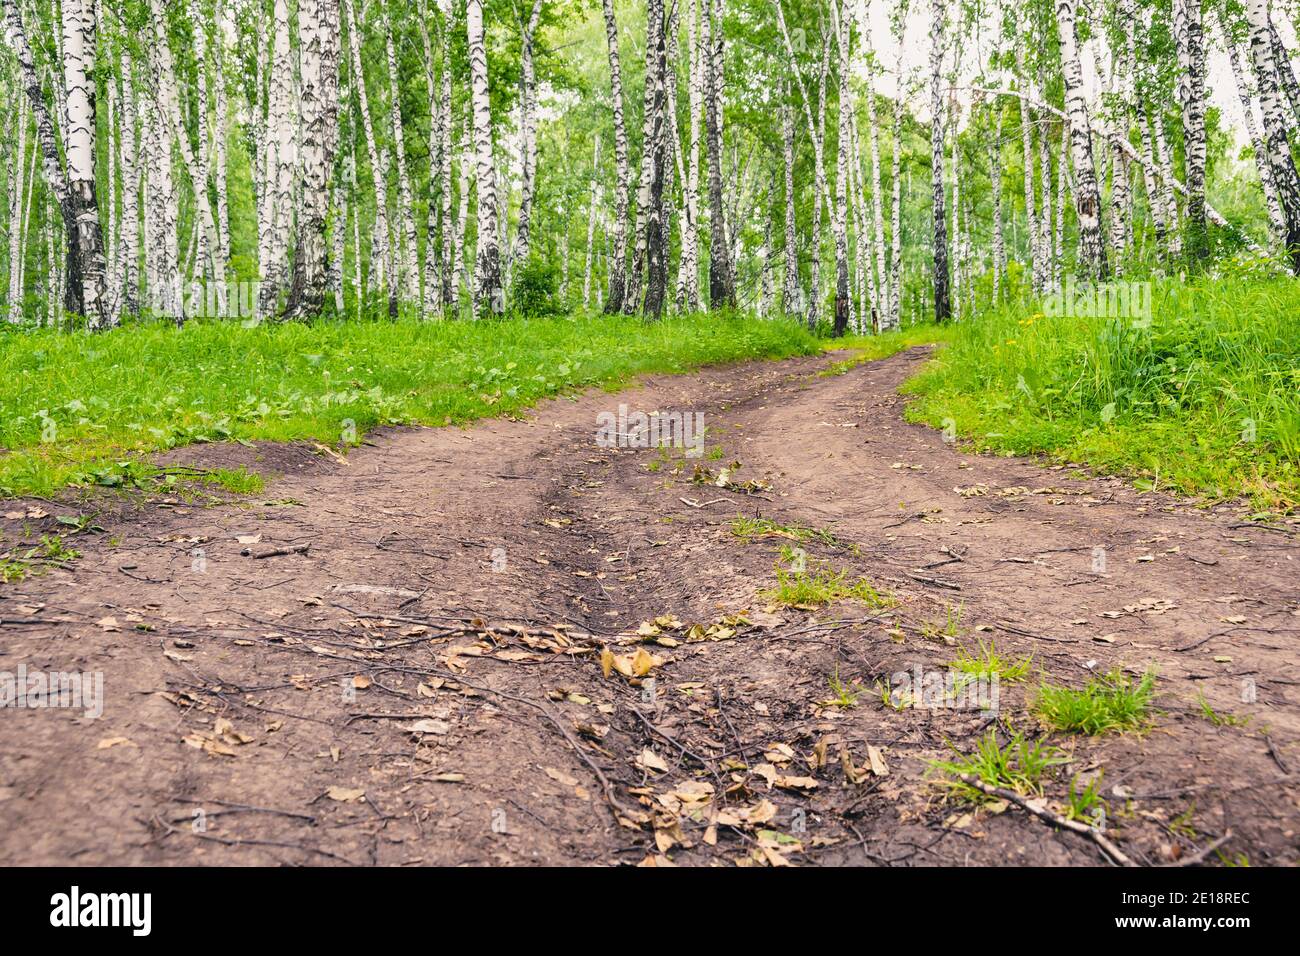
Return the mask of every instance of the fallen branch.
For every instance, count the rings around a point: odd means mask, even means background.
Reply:
[[[1185,867],[1197,865],[1204,861],[1208,856],[1232,839],[1233,835],[1231,831],[1226,831],[1223,836],[1212,842],[1192,856],[1166,865],[1170,867]]]
[[[310,544],[303,544],[272,549],[251,555],[255,559],[264,559],[273,557],[297,554],[305,555],[309,552]]]
[[[1093,841],[1115,864],[1126,867],[1138,866],[1098,829],[1078,821],[1070,820],[1047,808],[1044,802],[1028,799],[1012,790],[988,785],[973,775],[963,774],[958,776],[962,782],[988,795],[1012,802],[1041,819],[1056,826],[1072,831]]]

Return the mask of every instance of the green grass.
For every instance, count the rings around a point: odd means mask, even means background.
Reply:
[[[1069,757],[1060,750],[1041,741],[1030,741],[1018,732],[1004,747],[998,744],[996,730],[991,730],[979,740],[973,753],[963,754],[954,747],[955,758],[947,761],[936,760],[930,762],[931,773],[937,774],[937,782],[961,800],[978,803],[990,802],[994,798],[961,780],[960,776],[972,776],[989,786],[1012,790],[1023,795],[1042,795],[1042,778],[1051,767],[1069,762]]]
[[[1152,317],[1147,329],[1128,318],[1045,316],[1045,304],[1009,305],[953,327],[949,343],[926,369],[903,387],[917,397],[906,417],[938,427],[953,426],[959,438],[981,449],[1013,454],[1045,453],[1062,460],[1083,462],[1103,472],[1129,475],[1144,489],[1166,489],[1214,500],[1249,495],[1257,510],[1291,511],[1300,506],[1300,285],[1291,279],[1156,280],[1151,289]]]
[[[1141,731],[1149,722],[1156,678],[1154,673],[1149,671],[1136,681],[1117,670],[1092,678],[1081,691],[1062,686],[1046,685],[1040,687],[1034,705],[1034,711],[1044,724],[1058,731],[1096,735],[1112,732]]]
[[[843,709],[851,709],[857,706],[859,697],[862,691],[861,687],[856,682],[849,684],[842,681],[839,676],[837,665],[834,673],[828,677],[828,685],[832,693],[833,697],[823,703],[827,706],[834,706]]]
[[[1246,727],[1253,719],[1250,715],[1244,716],[1229,713],[1220,713],[1213,709],[1202,693],[1198,693],[1198,703],[1202,716],[1216,727]]]
[[[95,471],[112,472],[121,461],[137,463],[150,453],[194,442],[312,439],[331,444],[356,442],[369,428],[391,424],[459,425],[486,416],[517,414],[544,397],[596,386],[615,388],[642,374],[686,371],[709,363],[816,353],[821,343],[797,323],[698,315],[645,324],[639,318],[592,316],[471,322],[369,322],[243,325],[237,322],[193,321],[180,330],[166,324],[127,327],[93,335],[0,328],[0,496],[47,495],[67,485],[97,483]]]
[[[14,548],[0,554],[0,583],[13,583],[23,580],[32,575],[40,573],[48,567],[64,567],[81,556],[81,552],[67,546],[62,535],[42,535],[39,545],[27,548]]]
[[[792,570],[777,565],[777,586],[760,592],[760,596],[780,605],[804,608],[821,607],[839,600],[856,600],[872,608],[892,607],[895,602],[889,595],[880,592],[864,579],[850,581],[846,571],[836,572],[826,567],[804,570]]]
[[[841,375],[866,362],[882,359],[916,346],[950,341],[956,333],[956,328],[949,326],[940,326],[930,323],[919,323],[902,329],[889,331],[879,335],[849,336],[825,341],[821,347],[827,351],[845,349],[854,351],[854,356],[838,362],[818,374],[824,377]]]
[[[1032,657],[1028,657],[1017,660],[999,654],[994,643],[985,644],[981,639],[978,645],[978,654],[973,654],[964,647],[959,646],[956,659],[949,664],[950,668],[963,675],[968,680],[981,680],[997,676],[1000,681],[1011,683],[1025,680],[1029,673]]]
[[[809,527],[796,524],[781,525],[769,519],[760,517],[751,517],[740,515],[731,522],[730,532],[744,544],[767,538],[783,538],[801,543],[813,542],[836,548],[850,548],[854,547],[839,539],[833,532],[826,529]]]
[[[1098,772],[1084,788],[1079,789],[1077,775],[1071,780],[1066,809],[1066,818],[1095,825],[1099,820],[1103,820],[1107,809],[1106,801],[1101,797],[1102,771]]]

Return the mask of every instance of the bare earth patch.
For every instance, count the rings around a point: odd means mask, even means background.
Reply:
[[[1040,681],[1076,686],[1111,668],[1158,672],[1154,725],[1143,734],[1050,738],[1072,758],[1045,780],[1048,805],[1062,811],[1071,779],[1101,776],[1109,837],[1138,863],[1183,862],[1230,833],[1221,855],[1259,865],[1300,861],[1297,552],[1295,529],[1248,526],[1231,507],[1209,510],[1029,460],[968,456],[937,432],[903,423],[897,387],[925,358],[921,350],[819,377],[834,357],[726,367],[543,404],[528,420],[380,433],[341,460],[305,447],[197,447],[177,454],[188,463],[252,465],[282,474],[257,497],[219,505],[155,502],[99,519],[108,533],[70,539],[84,554],[74,565],[0,588],[0,671],[103,671],[104,713],[94,720],[73,709],[0,709],[0,864],[666,864],[1104,864],[1097,843],[1004,804],[978,810],[946,800],[927,775],[928,761],[971,749],[983,733],[1042,733],[1028,707]],[[896,673],[939,668],[983,640],[1011,659],[1033,658],[1029,681],[1002,684],[998,717],[963,709],[890,708],[875,688]],[[768,606],[783,537],[741,542],[730,529],[738,514],[834,531],[835,543],[802,543],[810,562],[866,580],[897,603],[876,609],[848,599],[816,610]],[[712,456],[596,446],[596,415],[618,408],[703,411]],[[10,543],[55,519],[24,517],[0,522]]]

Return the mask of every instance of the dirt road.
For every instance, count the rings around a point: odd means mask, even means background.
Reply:
[[[254,499],[218,505],[155,501],[72,540],[84,556],[69,567],[0,588],[0,670],[103,672],[103,716],[72,709],[0,709],[0,863],[287,864],[701,863],[1104,865],[1098,845],[1009,806],[970,814],[927,782],[928,761],[971,746],[987,730],[1039,733],[1026,705],[1040,681],[1077,685],[1111,667],[1158,671],[1158,718],[1145,735],[1053,739],[1073,760],[1048,781],[1046,797],[1059,806],[1073,777],[1101,776],[1112,839],[1140,864],[1185,860],[1230,831],[1222,856],[1259,865],[1300,861],[1299,548],[1292,532],[1246,525],[1233,507],[1207,511],[1064,467],[966,454],[941,433],[904,423],[897,387],[925,358],[920,350],[824,376],[835,356],[728,367],[545,403],[525,420],[379,434],[341,461],[306,447],[199,446],[183,453],[193,464],[244,463],[283,475]],[[999,711],[888,708],[874,686],[898,673],[937,670],[983,639],[1011,658],[1033,657],[1031,680],[1000,685]],[[731,531],[737,515],[832,530],[834,538],[802,544],[812,565],[866,579],[897,602],[881,610],[846,600],[816,611],[769,606],[782,537],[743,541]],[[705,457],[596,444],[597,415],[630,409],[701,411],[708,430]],[[68,510],[30,501],[2,523],[8,540],[39,532]],[[648,667],[654,690],[619,673]],[[666,616],[656,632],[637,638],[642,622]]]

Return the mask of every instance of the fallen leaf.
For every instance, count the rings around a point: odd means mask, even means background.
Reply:
[[[329,798],[338,802],[357,802],[364,799],[365,793],[364,789],[355,789],[336,786],[331,786],[327,789],[326,794]]]

